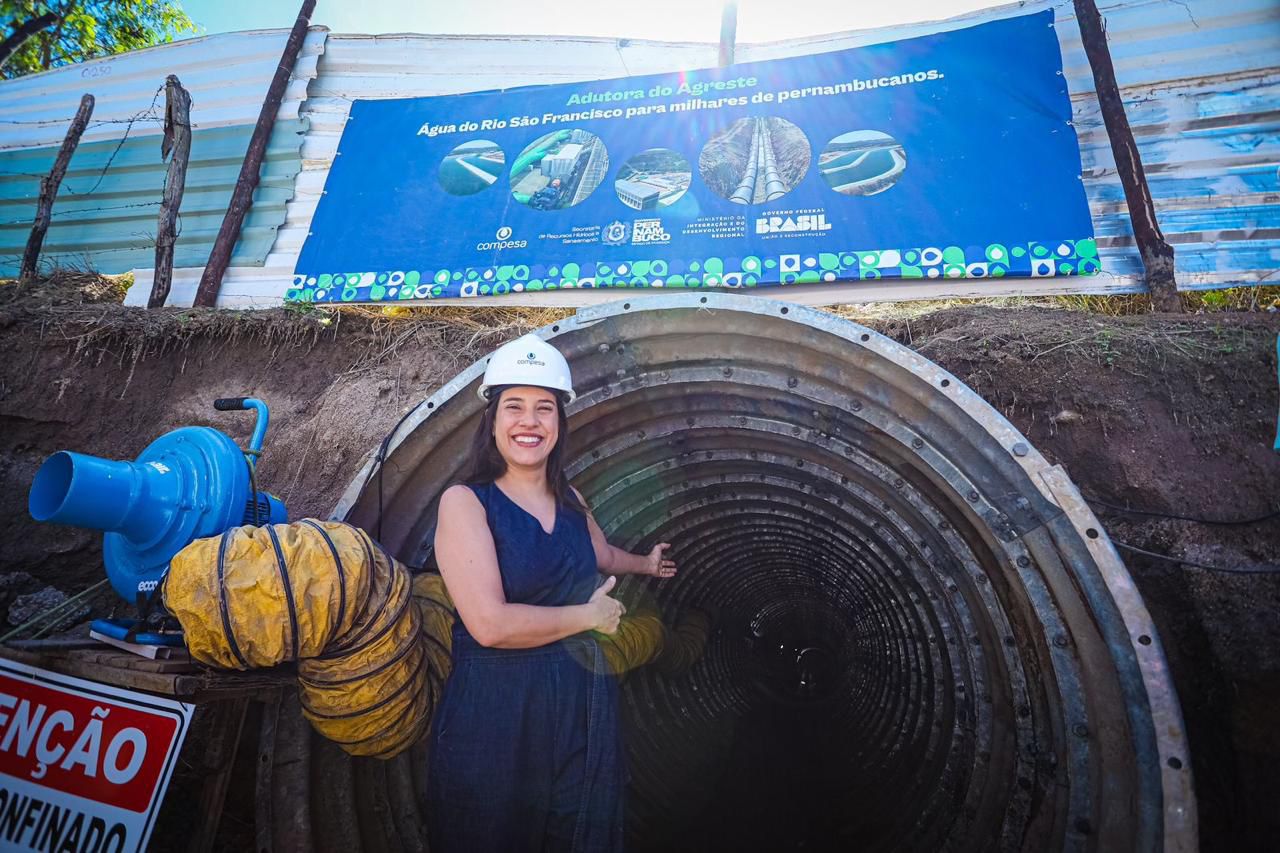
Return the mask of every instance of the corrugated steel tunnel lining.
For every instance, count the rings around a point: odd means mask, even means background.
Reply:
[[[571,475],[613,543],[635,551],[669,540],[682,571],[673,582],[628,579],[618,588],[625,601],[650,596],[670,620],[694,606],[713,615],[713,634],[703,659],[680,679],[641,670],[628,679],[623,694],[633,774],[629,834],[635,849],[753,848],[1194,850],[1195,814],[1185,731],[1161,647],[1142,600],[1105,534],[1063,471],[1048,464],[1008,422],[954,376],[884,336],[825,313],[754,297],[686,292],[600,306],[540,331],[569,357],[579,398],[569,409],[573,434]],[[428,560],[436,498],[455,475],[481,406],[474,393],[484,361],[466,370],[410,414],[389,443],[379,477],[371,460],[334,512],[377,533],[387,547],[414,566]]]

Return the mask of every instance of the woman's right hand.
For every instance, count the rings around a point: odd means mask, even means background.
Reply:
[[[588,610],[591,620],[590,630],[594,630],[607,634],[614,634],[618,629],[620,618],[626,612],[623,603],[607,596],[616,584],[616,577],[610,576],[594,591],[587,603]]]

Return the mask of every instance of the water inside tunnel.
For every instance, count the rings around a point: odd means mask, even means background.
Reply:
[[[1150,617],[1104,533],[1062,470],[1049,465],[1009,423],[949,373],[885,337],[821,312],[750,297],[683,294],[589,309],[541,332],[569,357],[579,398],[569,409],[572,436],[570,475],[614,544],[635,552],[670,541],[681,573],[669,582],[626,578],[617,589],[630,609],[653,605],[670,625],[694,609],[709,616],[711,628],[702,657],[679,675],[644,667],[628,676],[621,693],[631,773],[627,843],[636,850],[924,850],[1195,849],[1195,811],[1179,709]],[[436,499],[456,473],[481,404],[474,395],[483,359],[413,411],[355,479],[334,514],[367,528],[409,565],[429,564]]]

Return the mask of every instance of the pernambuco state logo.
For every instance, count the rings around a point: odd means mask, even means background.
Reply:
[[[629,228],[627,224],[619,220],[615,220],[603,228],[601,240],[607,245],[621,245],[626,243],[629,232]]]
[[[670,235],[663,227],[661,220],[657,219],[647,219],[643,220],[636,220],[633,225],[633,235],[632,240],[633,244],[664,243],[670,242]]]

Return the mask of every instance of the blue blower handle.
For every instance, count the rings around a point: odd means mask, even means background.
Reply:
[[[219,411],[254,410],[257,416],[254,430],[249,443],[249,448],[245,451],[256,464],[257,457],[261,454],[269,421],[269,415],[267,406],[265,402],[256,398],[248,397],[220,398],[214,401],[214,408]]]

